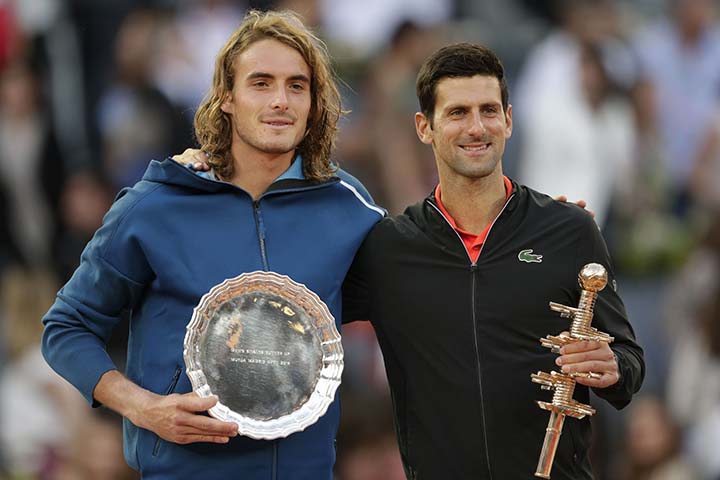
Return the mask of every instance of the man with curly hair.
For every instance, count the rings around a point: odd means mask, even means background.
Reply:
[[[325,46],[291,13],[251,11],[217,56],[213,85],[195,117],[196,136],[213,170],[200,173],[173,161],[152,162],[140,183],[122,191],[83,254],[80,265],[44,318],[43,352],[49,364],[76,387],[93,406],[104,405],[124,416],[125,459],[147,479],[331,479],[335,456],[334,441],[339,419],[339,401],[333,401],[325,415],[305,430],[277,440],[256,440],[238,435],[237,424],[208,417],[203,413],[217,403],[217,397],[201,398],[193,393],[182,358],[185,328],[200,297],[225,279],[258,270],[277,272],[307,286],[325,302],[336,319],[340,320],[341,285],[358,247],[371,227],[384,215],[357,180],[332,165],[330,157],[342,108]],[[124,310],[132,310],[126,374],[119,373],[104,348]]]

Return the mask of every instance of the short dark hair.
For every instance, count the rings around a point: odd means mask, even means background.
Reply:
[[[489,76],[497,78],[501,91],[501,99],[503,110],[507,111],[509,100],[509,95],[503,66],[499,58],[488,48],[479,44],[467,43],[458,43],[441,48],[426,60],[421,67],[416,80],[416,92],[420,105],[421,111],[429,121],[431,126],[435,108],[436,98],[436,86],[443,78],[472,77],[476,75]]]

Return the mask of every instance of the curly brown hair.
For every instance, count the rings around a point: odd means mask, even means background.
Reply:
[[[227,179],[232,177],[234,168],[231,152],[232,132],[230,115],[221,110],[221,106],[233,88],[236,59],[255,42],[270,38],[281,42],[299,52],[311,70],[311,107],[308,117],[306,135],[297,147],[297,151],[303,158],[303,172],[307,179],[322,180],[331,176],[335,169],[329,158],[335,144],[338,120],[343,113],[340,96],[336,82],[336,76],[331,66],[326,45],[303,24],[297,14],[287,11],[280,12],[251,10],[245,16],[240,26],[231,36],[218,54],[215,65],[213,84],[197,111],[194,118],[195,135],[202,150],[208,154],[209,162],[219,177]]]

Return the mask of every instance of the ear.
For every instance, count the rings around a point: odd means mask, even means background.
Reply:
[[[416,112],[415,116],[415,120],[416,132],[421,142],[425,144],[431,144],[433,139],[432,132],[432,128],[429,121],[425,115],[420,112]]]
[[[508,104],[508,106],[507,110],[505,114],[506,124],[506,139],[509,139],[511,137],[513,128],[512,109],[512,105]]]
[[[222,111],[228,114],[232,115],[233,113],[233,106],[232,102],[231,95],[230,93],[226,93],[223,102],[220,107]]]

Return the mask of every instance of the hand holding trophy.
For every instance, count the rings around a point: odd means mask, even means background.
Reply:
[[[600,378],[599,374],[593,372],[564,374],[553,371],[549,374],[541,371],[531,375],[532,381],[541,385],[543,390],[553,390],[554,394],[551,403],[537,401],[540,408],[551,412],[535,476],[549,480],[555,454],[559,441],[565,417],[569,416],[580,419],[588,415],[593,415],[596,411],[590,406],[578,402],[572,399],[577,377]],[[540,340],[543,346],[549,348],[555,353],[559,353],[562,346],[582,341],[590,341],[611,343],[615,338],[591,326],[597,294],[607,285],[607,271],[601,264],[591,263],[583,267],[578,276],[579,283],[582,290],[578,307],[570,307],[550,301],[550,308],[560,313],[562,318],[571,318],[572,322],[568,333],[564,332],[556,336],[549,335]]]

